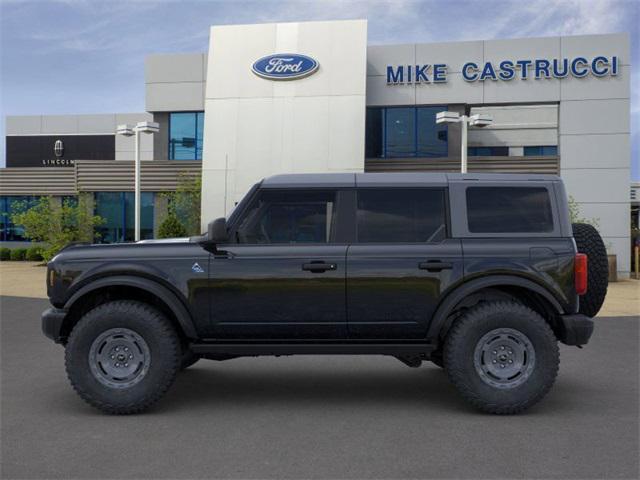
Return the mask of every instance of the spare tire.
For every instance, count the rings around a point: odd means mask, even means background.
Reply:
[[[606,296],[608,284],[608,262],[606,248],[604,243],[599,233],[595,227],[589,224],[579,223],[574,223],[572,226],[573,234],[577,247],[578,252],[586,254],[588,258],[587,262],[588,268],[587,277],[587,290],[586,294],[580,297],[580,303],[579,312],[590,317],[595,317],[600,310],[604,302]]]

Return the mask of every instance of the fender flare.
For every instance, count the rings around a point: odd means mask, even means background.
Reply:
[[[506,275],[492,275],[492,276],[477,278],[464,283],[450,292],[438,306],[427,331],[427,339],[437,339],[440,335],[442,331],[446,331],[449,326],[448,317],[456,306],[466,297],[482,289],[491,287],[504,286],[513,286],[525,288],[543,297],[553,308],[559,315],[565,312],[559,301],[545,288],[531,280],[522,277]]]
[[[67,311],[81,298],[87,294],[98,289],[111,286],[128,286],[138,288],[144,290],[160,299],[171,310],[184,333],[189,338],[194,339],[199,338],[191,316],[188,310],[180,299],[172,292],[167,288],[157,282],[144,277],[121,275],[114,275],[100,278],[85,285],[73,294],[66,302],[64,308]]]

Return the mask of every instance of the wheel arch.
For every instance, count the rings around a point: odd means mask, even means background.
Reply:
[[[128,275],[114,275],[100,278],[86,284],[77,291],[66,301],[64,308],[68,312],[63,323],[61,331],[61,337],[66,338],[75,324],[87,311],[107,301],[122,299],[139,300],[153,305],[161,310],[174,324],[178,331],[184,338],[195,339],[198,335],[191,315],[188,309],[175,293],[159,283],[147,278]]]
[[[477,278],[462,284],[445,296],[438,306],[427,331],[427,338],[439,341],[444,337],[457,317],[456,313],[467,307],[472,306],[488,298],[492,300],[510,298],[520,301],[539,313],[545,318],[555,332],[558,327],[555,320],[564,310],[561,304],[547,289],[531,280],[522,277],[507,275],[494,275],[486,277]]]

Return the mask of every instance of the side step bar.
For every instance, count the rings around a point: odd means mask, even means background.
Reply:
[[[308,355],[335,355],[344,354],[351,355],[356,354],[369,355],[376,354],[397,356],[412,355],[428,355],[436,348],[432,345],[427,343],[248,343],[214,343],[190,343],[190,349],[196,354],[219,354],[239,356],[258,356],[310,354]]]

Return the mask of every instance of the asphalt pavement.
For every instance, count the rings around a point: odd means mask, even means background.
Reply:
[[[180,375],[170,391],[151,412],[136,416],[106,416],[88,406],[70,388],[63,368],[63,349],[41,336],[39,315],[47,306],[46,300],[2,296],[0,305],[1,361],[1,478],[639,478],[639,317],[598,318],[593,341],[583,349],[562,346],[560,374],[552,391],[540,404],[519,416],[493,416],[476,412],[461,399],[440,369],[429,364],[412,370],[391,357],[312,356],[238,359],[224,362],[202,361]]]

